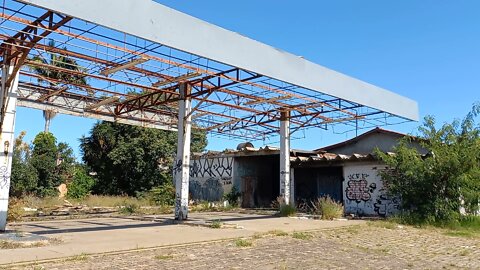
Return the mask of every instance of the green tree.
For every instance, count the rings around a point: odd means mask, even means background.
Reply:
[[[99,122],[92,129],[89,136],[81,138],[81,149],[83,156],[83,160],[97,176],[94,193],[115,195],[126,194],[133,196],[140,192],[144,192],[160,185],[166,181],[171,181],[171,171],[176,153],[177,133],[173,132],[106,122]],[[205,132],[194,131],[192,135],[192,151],[203,151],[207,143]]]
[[[87,172],[83,166],[76,166],[74,170],[73,180],[68,184],[68,190],[67,197],[75,199],[80,199],[85,197],[90,194],[95,183],[95,181],[92,177],[87,174]]]
[[[12,161],[12,170],[10,190],[10,196],[20,197],[26,195],[26,194],[35,192],[36,190],[38,178],[36,169],[32,166],[31,162],[31,155],[30,146],[22,140],[27,133],[23,130],[15,140]]]
[[[83,86],[88,85],[86,77],[82,75],[70,73],[46,66],[31,64],[30,69],[35,73],[41,76],[38,80],[41,83],[46,81],[51,88],[59,83],[53,81],[59,81],[62,83],[68,84],[76,88],[80,88]],[[58,68],[61,68],[73,71],[85,71],[85,69],[79,65],[75,59],[54,53],[48,53],[46,58],[41,55],[37,55],[30,59],[31,62],[47,65]],[[44,132],[49,132],[50,121],[56,116],[56,112],[49,110],[44,110],[43,114],[45,121],[45,127]],[[56,47],[54,40],[49,40],[48,47]],[[67,48],[63,46],[63,50],[67,50]]]
[[[460,208],[464,206],[468,213],[472,213],[478,210],[480,199],[480,126],[474,121],[480,112],[480,104],[476,104],[472,110],[462,121],[456,120],[451,123],[445,123],[438,129],[434,117],[426,117],[423,125],[419,129],[422,139],[422,146],[429,150],[430,154],[422,157],[415,148],[409,147],[408,138],[404,139],[395,149],[395,155],[388,155],[377,151],[377,153],[388,166],[389,170],[383,172],[382,176],[392,195],[399,195],[402,200],[402,205],[405,213],[416,221],[435,223],[443,223],[458,219],[460,215]]]
[[[40,132],[35,138],[33,142],[33,149],[31,157],[31,164],[37,170],[38,180],[37,189],[39,195],[51,195],[55,193],[55,188],[62,183],[66,183],[72,177],[74,164],[73,151],[68,145],[64,143],[56,144],[56,138],[50,133]]]

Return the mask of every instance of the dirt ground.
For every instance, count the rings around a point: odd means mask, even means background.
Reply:
[[[329,229],[307,233],[291,233],[287,234],[278,232],[268,235],[258,235],[242,241],[231,240],[219,243],[203,244],[185,247],[163,248],[110,255],[80,255],[63,261],[10,268],[14,269],[245,269],[249,268],[256,269],[480,269],[480,239],[451,236],[440,230],[423,229],[380,223],[376,222],[349,227]]]

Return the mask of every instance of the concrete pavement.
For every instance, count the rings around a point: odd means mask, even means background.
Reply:
[[[316,230],[361,224],[363,221],[332,221],[310,220],[291,218],[284,218],[260,215],[228,213],[191,213],[187,224],[174,224],[171,215],[145,217],[153,220],[137,220],[127,217],[94,218],[86,219],[27,222],[10,225],[9,229],[60,239],[61,243],[50,246],[20,249],[1,250],[0,265],[5,264],[33,261],[40,261],[75,256],[82,254],[94,254],[153,248],[213,241],[252,236],[256,233],[262,233],[274,230],[281,230],[287,232]],[[193,226],[207,223],[215,219],[226,224],[228,228],[215,229],[204,226]]]

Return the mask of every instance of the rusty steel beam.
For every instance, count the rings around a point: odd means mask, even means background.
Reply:
[[[145,56],[149,58],[166,64],[183,68],[191,70],[195,72],[212,75],[216,74],[215,72],[194,67],[184,64],[152,55],[143,54],[137,51],[114,45],[79,35],[58,29],[54,32],[73,38],[88,42],[93,44],[102,46],[134,55],[142,57]],[[307,101],[311,103],[321,103],[321,101],[311,98],[279,89],[273,88],[272,87],[256,83],[248,82],[243,83],[262,89],[267,90],[283,95],[288,95],[293,97],[291,98],[296,98]],[[2,13],[0,14],[0,18],[2,18],[21,23],[26,24],[30,24],[31,22],[22,18],[17,17]],[[330,104],[322,104],[328,107],[341,111],[346,114],[354,116],[351,112],[346,111],[342,111],[341,108],[337,108]],[[234,77],[223,76],[227,79],[234,80]],[[167,80],[172,78],[163,78]],[[257,99],[251,96],[253,100]]]
[[[46,94],[42,96],[37,99],[38,102],[42,102],[46,100],[51,97],[56,96],[69,89],[68,88],[67,86],[66,86],[64,86],[50,93]]]
[[[5,68],[13,65],[12,71],[8,73],[2,84],[3,99],[1,103],[3,105],[0,109],[1,113],[0,120],[0,132],[3,128],[3,124],[5,115],[7,92],[16,76],[19,71],[25,62],[31,49],[35,46],[34,45],[54,31],[62,26],[73,18],[64,15],[55,13],[51,11],[48,11],[13,36],[0,46],[0,54],[3,58],[3,63],[4,71],[9,69]],[[55,16],[59,17],[60,21],[54,22]],[[39,30],[45,30],[39,34]],[[46,25],[43,21],[46,20]]]
[[[187,97],[193,98],[197,98],[203,95],[211,93],[216,90],[220,91],[224,91],[225,87],[229,87],[236,84],[250,80],[252,80],[260,77],[261,76],[256,74],[246,78],[240,78],[241,71],[237,68],[221,72],[214,75],[205,76],[205,77],[187,82],[190,85],[197,86],[202,90],[190,93]],[[118,114],[126,113],[132,111],[162,105],[169,103],[178,101],[181,98],[177,95],[176,97],[166,96],[161,92],[167,91],[171,91],[178,88],[177,84],[170,87],[161,89],[160,92],[149,93],[126,101],[118,105],[116,110]],[[237,79],[228,83],[222,82],[221,77],[230,72],[235,72]],[[233,106],[238,109],[242,107],[224,103],[223,106]],[[208,101],[204,99],[200,102]],[[212,82],[215,78],[216,82]],[[236,93],[234,90],[230,92]]]
[[[87,85],[77,84],[69,82],[68,83],[69,85],[75,87],[79,89],[85,89],[86,91],[90,91],[95,93],[97,92],[109,94],[114,95],[120,95],[128,98],[130,97],[134,97],[134,95],[129,94],[125,94],[118,92],[111,91],[104,89],[97,88]],[[48,81],[54,83],[58,85],[59,84],[66,83],[62,80],[46,78],[37,74],[32,73],[24,71],[20,71],[20,75],[22,75],[30,77]],[[63,93],[58,93],[61,94]]]
[[[6,82],[6,86],[9,86],[17,72],[26,61],[28,54],[34,45],[54,31],[70,21],[73,18],[64,15],[55,13],[51,11],[47,11],[47,12],[6,41],[7,43],[16,45],[4,46],[2,45],[0,49],[0,55],[3,55],[4,59],[3,60],[5,65],[10,65],[14,59],[15,65],[11,75],[9,77]],[[60,21],[54,22],[55,16],[59,17]],[[41,28],[45,30],[40,34],[38,33]],[[46,25],[44,22],[46,20]]]

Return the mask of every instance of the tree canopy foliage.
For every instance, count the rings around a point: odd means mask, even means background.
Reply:
[[[438,129],[434,117],[429,116],[424,119],[424,124],[419,128],[422,147],[428,150],[430,154],[421,156],[416,149],[409,146],[410,137],[405,139],[395,148],[395,155],[390,155],[377,151],[377,153],[388,166],[389,170],[383,171],[382,176],[392,195],[401,196],[404,212],[414,220],[433,223],[441,223],[456,220],[460,217],[460,209],[464,208],[467,215],[478,211],[480,200],[480,126],[475,121],[480,112],[480,104],[476,104],[463,120],[456,120],[451,123],[445,123]]]
[[[92,129],[88,137],[81,138],[81,148],[84,163],[96,174],[97,180],[93,191],[98,194],[119,195],[135,195],[139,192],[144,192],[160,185],[166,181],[171,181],[171,172],[175,157],[177,141],[177,133],[168,131],[126,125],[107,122],[98,122]],[[207,144],[205,132],[193,131],[191,149],[194,153],[203,151]]]
[[[26,132],[22,132],[15,142],[12,164],[11,193],[14,196],[21,196],[29,193],[33,193],[42,196],[56,194],[55,188],[62,183],[68,183],[72,178],[76,164],[72,149],[65,143],[57,143],[55,137],[50,133],[41,132],[35,138],[31,147],[23,141]]]

